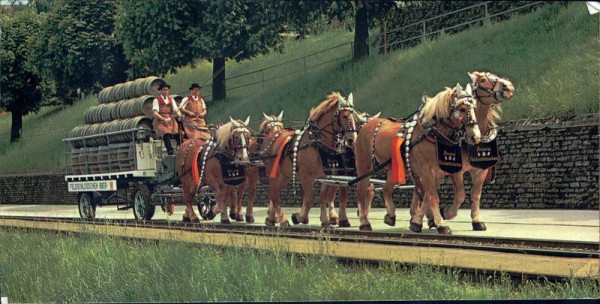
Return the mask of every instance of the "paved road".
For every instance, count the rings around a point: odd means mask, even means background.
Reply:
[[[485,210],[481,211],[488,230],[484,232],[472,231],[471,226],[469,209],[461,209],[457,218],[448,222],[455,235],[499,237],[511,237],[556,240],[571,240],[593,242],[600,242],[600,211],[596,210]],[[24,215],[46,217],[79,217],[77,206],[73,205],[0,205],[0,216],[20,216]],[[397,216],[398,220],[395,227],[386,226],[383,221],[386,209],[380,208],[371,209],[370,218],[374,231],[391,232],[408,232],[409,211],[405,208],[397,209]],[[132,210],[118,211],[115,206],[106,206],[97,208],[97,218],[128,219],[133,219]],[[154,219],[165,219],[180,220],[183,213],[183,206],[177,205],[174,215],[169,217],[158,208],[155,215]],[[263,207],[255,207],[256,225],[263,225],[267,209]],[[316,227],[320,225],[318,208],[312,208],[310,215],[310,225]],[[355,227],[341,229],[357,229],[359,223],[355,208],[349,208],[350,223]],[[283,208],[288,220],[293,212],[297,212],[300,208]],[[432,230],[422,233],[437,233]]]

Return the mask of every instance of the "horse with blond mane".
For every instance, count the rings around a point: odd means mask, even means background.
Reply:
[[[289,223],[281,208],[280,191],[287,186],[290,180],[295,183],[297,173],[301,182],[303,193],[303,204],[300,212],[292,214],[292,220],[295,224],[302,223],[307,224],[309,211],[313,204],[313,185],[316,179],[326,177],[323,163],[328,161],[321,156],[337,156],[343,154],[345,149],[351,147],[356,137],[356,128],[352,93],[346,99],[336,91],[328,95],[325,100],[311,111],[304,127],[300,130],[286,130],[267,136],[267,140],[273,144],[264,150],[262,159],[269,174],[269,205],[267,217],[265,221],[267,226],[273,226],[277,220],[281,226],[288,226]],[[323,227],[331,226],[326,211],[325,196],[329,194],[322,191],[320,195],[321,209],[320,221]]]
[[[207,140],[191,139],[183,143],[176,156],[177,172],[183,188],[183,198],[186,208],[183,217],[183,222],[199,222],[199,218],[194,211],[192,206],[199,189],[207,184],[215,193],[217,203],[214,210],[210,210],[207,215],[208,219],[212,219],[220,213],[222,223],[230,223],[226,211],[227,207],[226,202],[230,201],[233,189],[245,179],[243,170],[248,161],[248,153],[247,149],[250,133],[247,127],[249,117],[244,122],[230,118],[230,122],[218,127],[215,137]]]
[[[230,201],[230,217],[238,221],[244,221],[244,215],[241,210],[243,206],[242,202],[243,194],[246,189],[248,190],[248,202],[246,208],[245,218],[247,223],[254,223],[253,207],[256,199],[256,191],[260,178],[259,173],[261,165],[253,165],[252,160],[246,170],[246,182],[237,187],[236,200]],[[260,158],[264,149],[267,149],[272,142],[264,139],[272,138],[275,134],[284,130],[284,126],[282,122],[283,114],[283,110],[278,116],[263,114],[264,118],[259,125],[259,130],[256,136],[251,137],[248,147],[248,151],[250,160]]]
[[[462,170],[450,175],[454,195],[452,205],[445,207],[442,214],[445,219],[450,220],[457,216],[458,210],[465,199],[464,180],[463,176],[466,171],[471,175],[472,184],[471,191],[471,215],[473,231],[483,231],[487,229],[480,213],[480,203],[483,185],[489,175],[499,159],[496,141],[497,129],[497,122],[500,118],[500,103],[511,99],[514,93],[514,86],[509,80],[490,73],[476,71],[468,74],[472,82],[474,97],[477,101],[476,114],[478,123],[482,136],[480,143],[476,145],[462,145],[462,157],[463,163]],[[429,226],[433,226],[431,212],[428,212]],[[477,154],[487,154],[479,157]]]
[[[469,142],[478,143],[481,135],[476,121],[475,106],[470,85],[464,90],[458,83],[453,89],[447,88],[431,98],[427,97],[418,114],[404,122],[385,119],[375,119],[365,124],[358,136],[355,145],[357,172],[359,176],[365,174],[378,164],[391,160],[391,165],[387,165],[388,175],[382,191],[387,211],[383,221],[393,227],[396,221],[395,208],[392,198],[392,192],[395,184],[406,184],[406,173],[411,175],[415,183],[412,201],[417,207],[411,213],[410,229],[414,231],[421,231],[423,217],[428,209],[432,209],[434,222],[439,233],[451,233],[450,229],[443,220],[439,211],[439,199],[437,190],[444,176],[448,174],[443,168],[453,168],[458,153],[446,148],[464,139]],[[372,197],[369,193],[369,179],[363,179],[357,183],[357,195],[359,207],[360,230],[372,230],[368,217]]]

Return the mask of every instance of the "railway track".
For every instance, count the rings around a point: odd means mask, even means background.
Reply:
[[[485,237],[477,237],[431,234],[371,232],[341,229],[324,230],[308,226],[284,228],[256,225],[211,223],[188,224],[177,221],[156,220],[150,221],[97,219],[92,221],[70,218],[53,218],[6,216],[0,216],[0,227],[15,227],[19,228],[106,234],[129,238],[141,238],[165,240],[176,240],[201,244],[208,244],[220,246],[249,247],[260,249],[274,249],[277,245],[289,251],[304,254],[326,254],[338,259],[371,262],[398,262],[410,264],[423,263],[461,269],[467,271],[504,272],[514,276],[561,278],[575,277],[598,278],[599,272],[600,250],[598,242],[538,240],[513,238]]]

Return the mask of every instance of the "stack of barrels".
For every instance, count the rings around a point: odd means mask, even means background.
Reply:
[[[116,132],[140,128],[152,130],[152,103],[158,92],[158,87],[164,80],[154,76],[134,80],[104,88],[98,95],[99,105],[91,107],[84,112],[85,124],[77,126],[69,132],[69,142],[72,146],[71,161],[69,168],[69,174],[93,174],[135,170],[135,138],[139,132],[114,133]]]

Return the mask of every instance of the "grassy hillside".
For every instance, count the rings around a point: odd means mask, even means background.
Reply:
[[[431,95],[458,82],[464,85],[469,81],[465,71],[491,71],[511,79],[517,90],[515,97],[503,106],[505,120],[556,115],[597,112],[599,108],[600,58],[596,55],[599,48],[599,15],[589,15],[584,2],[576,2],[567,6],[549,5],[529,15],[515,17],[509,21],[473,28],[455,35],[445,36],[414,48],[385,55],[373,55],[359,63],[347,61],[335,62],[312,69],[307,73],[297,73],[260,85],[249,86],[228,92],[227,102],[209,103],[209,122],[226,121],[228,116],[244,117],[250,114],[253,128],[263,112],[276,114],[283,109],[290,126],[304,120],[310,108],[319,103],[328,91],[339,90],[346,94],[353,91],[356,108],[373,113],[381,111],[385,117],[403,117],[417,109],[423,91]],[[61,169],[63,163],[61,139],[76,125],[83,123],[83,110],[97,103],[93,97],[71,108],[61,109],[44,109],[39,114],[27,116],[24,121],[24,140],[17,145],[8,146],[10,127],[10,116],[0,117],[0,173]],[[273,53],[242,63],[231,62],[227,63],[227,78],[260,69],[350,41],[353,33],[335,32],[301,41],[288,40],[283,54]],[[209,78],[212,72],[210,63],[200,62],[193,68],[183,68],[175,75],[165,77],[173,86],[173,92],[184,93],[191,82],[203,82]],[[348,45],[307,59],[308,63],[351,54]],[[291,71],[303,65],[303,61],[297,61],[296,66],[284,65],[277,71],[269,70],[265,78],[287,70]],[[248,78],[241,77],[227,81],[229,89],[248,82]],[[202,93],[210,94],[210,85]]]

